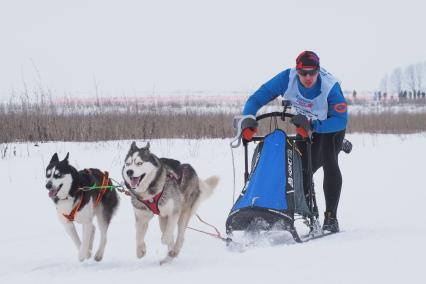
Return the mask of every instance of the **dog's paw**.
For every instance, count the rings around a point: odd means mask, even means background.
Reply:
[[[146,252],[146,248],[145,244],[141,244],[143,245],[139,245],[137,248],[137,252],[136,250],[137,256],[139,258],[141,258],[145,256]]]
[[[79,252],[79,256],[78,254],[79,259],[81,262],[85,260],[86,259],[90,259],[91,255],[91,252],[89,251],[85,251],[87,250],[80,249]]]
[[[170,262],[175,258],[176,258],[178,254],[179,253],[173,250],[170,250],[168,253],[168,254],[164,259],[160,261],[160,265],[162,265]]]
[[[97,252],[95,255],[94,259],[96,260],[94,261],[100,262],[103,258],[103,254],[101,252]]]
[[[78,256],[79,261],[82,262],[86,259],[86,254],[80,250]]]
[[[161,240],[162,244],[169,246],[169,247],[173,245],[173,234],[163,234]]]
[[[168,252],[168,256],[172,258],[178,257],[177,256],[178,254],[179,253],[174,250],[172,250]]]
[[[173,260],[173,257],[168,256],[166,257],[162,260],[160,261],[160,265],[163,265],[169,263]]]

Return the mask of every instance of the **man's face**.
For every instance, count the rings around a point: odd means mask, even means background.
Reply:
[[[313,67],[305,67],[307,68],[299,69],[297,70],[298,76],[300,80],[300,81],[305,88],[311,88],[316,83],[318,76],[318,69]]]

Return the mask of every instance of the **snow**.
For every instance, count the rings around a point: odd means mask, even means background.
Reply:
[[[226,249],[224,242],[188,229],[182,253],[170,264],[160,266],[159,261],[166,255],[166,248],[161,244],[158,222],[155,218],[151,221],[147,236],[147,255],[142,259],[136,259],[134,217],[129,198],[122,194],[120,207],[110,227],[108,242],[103,262],[97,263],[92,259],[82,263],[78,262],[77,253],[71,240],[57,219],[52,201],[48,198],[44,176],[45,168],[53,153],[57,151],[61,159],[70,151],[70,162],[78,168],[95,167],[109,171],[112,177],[121,181],[121,166],[132,141],[117,141],[93,143],[77,143],[69,142],[43,143],[38,146],[28,143],[0,144],[0,157],[2,188],[0,251],[0,283],[133,283],[137,282],[176,283],[249,283],[270,282],[277,283],[424,283],[424,265],[426,226],[423,204],[426,197],[422,179],[425,173],[423,163],[426,134],[404,135],[378,135],[354,134],[346,136],[355,144],[351,155],[340,154],[340,163],[343,176],[343,186],[339,210],[339,220],[342,232],[332,236],[302,244],[263,245],[248,249],[244,252],[232,252]],[[191,163],[202,178],[219,174],[221,181],[213,196],[202,205],[199,211],[201,217],[218,228],[223,234],[226,217],[232,205],[233,180],[231,154],[228,140],[151,140],[151,150],[159,156],[165,156]],[[237,194],[242,184],[243,150],[239,148],[235,152]],[[321,191],[322,175],[321,169],[315,176],[315,181],[320,211],[324,209],[323,195]],[[210,230],[194,218],[190,226],[205,230]],[[96,249],[99,235],[96,235],[95,244]],[[141,139],[139,146],[145,145]]]

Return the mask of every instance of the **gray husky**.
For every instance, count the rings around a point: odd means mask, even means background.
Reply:
[[[168,255],[159,263],[162,264],[169,262],[178,255],[182,247],[184,239],[184,234],[190,219],[195,213],[200,203],[211,195],[219,181],[219,177],[213,176],[205,180],[200,179],[190,164],[182,164],[176,160],[164,158],[159,158],[150,152],[149,141],[144,148],[138,148],[135,142],[133,142],[125,159],[125,163],[122,170],[122,174],[127,188],[131,194],[131,198],[135,213],[136,223],[136,253],[138,258],[142,258],[146,253],[146,245],[144,239],[150,219],[155,215],[159,215],[159,223],[162,234],[161,242],[168,246]],[[176,241],[173,235],[176,225],[178,230]]]
[[[112,185],[107,173],[94,168],[78,171],[68,163],[69,154],[67,154],[64,160],[60,161],[56,152],[52,157],[46,169],[46,187],[49,192],[49,196],[55,204],[57,213],[60,221],[64,226],[78,250],[78,256],[80,261],[90,258],[94,239],[95,229],[93,222],[94,215],[97,217],[100,233],[100,244],[95,256],[96,261],[102,260],[107,240],[107,232],[109,224],[119,204],[119,199],[116,192],[104,188],[87,191],[82,189],[95,184],[101,186]],[[78,235],[73,221],[82,224],[82,241]]]

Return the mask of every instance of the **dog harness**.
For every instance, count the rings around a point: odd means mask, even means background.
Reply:
[[[102,181],[100,185],[101,187],[95,202],[94,207],[94,208],[97,207],[105,194],[107,190],[107,186],[111,184],[110,177],[109,179],[109,174],[106,170],[103,174],[102,172]],[[90,169],[88,169],[87,172],[91,173]]]
[[[158,203],[163,193],[164,189],[163,187],[163,190],[162,190],[151,199],[147,200],[143,200],[139,198],[136,194],[132,192],[136,199],[145,205],[153,214],[158,215],[159,215],[160,211],[158,205]],[[179,182],[179,177],[172,171],[168,171],[166,177],[166,182],[172,180],[176,180],[174,181]]]
[[[77,212],[80,208],[84,198],[84,192],[83,192],[79,201],[77,204],[67,216],[67,214],[63,214],[63,216],[71,222],[75,220],[75,216]]]
[[[162,189],[160,192],[151,199],[149,200],[141,200],[137,199],[150,209],[153,214],[158,215],[159,215],[160,212],[158,206],[158,202],[162,195],[163,191]]]
[[[97,183],[97,185],[101,187],[98,194],[95,202],[92,208],[96,208],[98,206],[107,190],[107,187],[110,183],[109,174],[106,170],[103,174],[101,171],[101,176],[102,182],[98,185]],[[63,215],[67,220],[71,222],[75,220],[75,216],[79,210],[83,202],[85,194],[85,192],[83,191],[79,200],[77,204],[72,210],[69,214],[63,214]],[[93,172],[89,169],[85,169],[84,172],[88,174],[89,176],[93,176]]]

